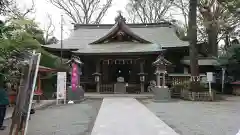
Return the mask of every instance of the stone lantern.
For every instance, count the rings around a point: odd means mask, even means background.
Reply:
[[[96,72],[92,74],[94,77],[96,84],[96,88],[97,92],[100,92],[100,79],[101,73]]]
[[[154,63],[153,61],[153,66],[157,67],[156,68],[155,73],[156,77],[157,87],[161,87],[165,88],[166,86],[166,81],[165,76],[167,72],[167,66],[172,64],[170,63],[172,62],[170,62],[167,60],[161,55],[159,56],[158,57]],[[161,80],[162,77],[162,82]]]
[[[161,55],[159,56],[158,57],[154,63],[153,61],[153,66],[157,67],[156,68],[155,72],[156,78],[156,80],[157,86],[152,89],[154,95],[154,99],[155,101],[168,100],[171,98],[171,93],[169,89],[167,88],[165,80],[165,76],[167,72],[166,70],[168,65],[169,65],[172,63],[167,60]],[[161,80],[162,77],[162,82]]]
[[[144,93],[144,86],[146,78],[145,80],[145,78],[147,74],[142,72],[137,74],[140,76],[141,92],[142,93]]]

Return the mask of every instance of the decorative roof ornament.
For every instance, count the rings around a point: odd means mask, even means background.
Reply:
[[[157,58],[155,62],[153,62],[153,66],[159,67],[160,66],[165,66],[173,64],[172,63],[164,58],[163,54],[160,54]]]
[[[122,11],[119,10],[118,13],[118,15],[115,19],[116,24],[118,22],[126,22],[126,20],[122,15]]]
[[[82,65],[84,64],[80,59],[78,56],[74,56],[73,54],[72,58],[65,64],[70,64],[74,62],[75,63],[81,66]]]

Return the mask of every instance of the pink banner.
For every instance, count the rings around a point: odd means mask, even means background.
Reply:
[[[71,81],[72,91],[75,91],[77,89],[78,85],[78,76],[79,78],[78,73],[78,65],[74,63],[72,63],[72,76]]]

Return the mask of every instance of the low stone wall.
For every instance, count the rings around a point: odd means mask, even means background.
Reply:
[[[240,96],[240,88],[238,87],[233,87],[233,94],[237,96]]]
[[[216,100],[216,92],[214,91],[212,91],[211,95],[208,91],[200,92],[193,92],[186,90],[181,90],[180,97],[185,100],[198,101],[212,101]]]

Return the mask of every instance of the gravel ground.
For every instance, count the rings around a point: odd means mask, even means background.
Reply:
[[[52,106],[47,108],[43,110],[39,110],[33,115],[32,116],[30,121],[29,122],[28,132],[27,135],[88,135],[90,134],[95,120],[99,109],[101,104],[101,100],[86,100],[79,104],[66,105],[56,106]],[[0,131],[0,135],[7,135],[9,129],[4,131]],[[4,123],[10,126],[10,121],[8,120]]]
[[[169,102],[164,102],[160,103],[152,102],[152,100],[144,100],[142,101],[146,106],[148,108],[157,115],[157,116],[181,135],[236,135],[240,127],[240,97],[227,97],[226,100],[218,102],[195,102],[178,100]]]

